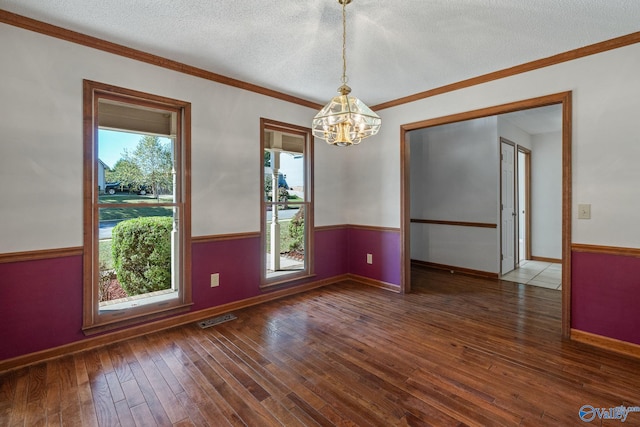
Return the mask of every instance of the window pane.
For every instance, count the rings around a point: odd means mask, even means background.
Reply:
[[[310,129],[268,121],[261,120],[262,132],[261,145],[263,161],[262,217],[264,221],[261,227],[264,255],[264,264],[262,284],[266,286],[313,275],[312,255],[309,251],[313,241],[312,206],[309,192],[311,187],[313,148],[310,144]]]
[[[98,135],[98,169],[97,173],[99,194],[104,194],[113,196],[125,194],[152,195],[156,196],[173,195],[174,179],[174,144],[170,138],[117,131],[100,129]],[[121,203],[116,199],[106,199],[100,199],[100,203]]]
[[[98,247],[99,283],[99,295],[100,311],[127,308],[177,296],[173,277],[174,273],[172,256],[176,249],[175,245],[174,208],[139,205],[131,208],[99,208],[100,221]]]
[[[271,205],[267,206],[265,230],[266,230],[266,255],[267,277],[272,277],[294,271],[305,271],[306,250],[305,206],[300,204],[294,204],[286,205],[282,203],[275,205],[278,209],[273,210]]]

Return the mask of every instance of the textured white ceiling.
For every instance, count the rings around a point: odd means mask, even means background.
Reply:
[[[635,32],[640,31],[640,0],[354,0],[347,8],[347,45],[348,73],[353,93],[370,106]],[[174,60],[322,104],[335,95],[341,77],[341,7],[337,0],[251,0],[0,0],[2,9]]]

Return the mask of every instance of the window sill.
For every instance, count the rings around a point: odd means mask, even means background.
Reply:
[[[158,291],[151,293],[144,294],[101,303],[99,307],[100,315],[108,314],[116,311],[138,307],[148,306],[173,300],[177,300],[178,296],[177,291],[170,289],[168,290]]]
[[[303,272],[299,274],[288,274],[271,279],[263,283],[260,287],[261,290],[268,290],[277,289],[289,285],[294,285],[299,284],[297,282],[315,277],[316,277],[316,274]]]
[[[168,301],[160,301],[152,304],[146,304],[124,310],[114,310],[106,314],[109,318],[105,319],[103,314],[93,325],[83,326],[82,331],[87,336],[122,328],[177,314],[189,311],[192,305],[192,302],[186,303],[172,304],[167,307]],[[119,317],[113,320],[114,315]]]

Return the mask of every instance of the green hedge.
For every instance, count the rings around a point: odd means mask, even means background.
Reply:
[[[304,251],[304,234],[305,229],[304,222],[304,208],[299,208],[298,212],[294,215],[289,224],[289,229],[288,227],[289,235],[292,240],[288,247],[290,251]]]
[[[112,254],[117,277],[120,284],[129,296],[137,295],[171,288],[171,241],[172,217],[141,217],[120,222],[112,231]]]

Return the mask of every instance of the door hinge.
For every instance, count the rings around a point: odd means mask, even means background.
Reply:
[[[505,260],[504,259],[504,255],[502,253],[501,255],[501,261]]]

